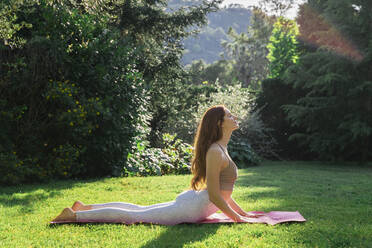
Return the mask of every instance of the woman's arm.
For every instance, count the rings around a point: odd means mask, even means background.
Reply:
[[[240,215],[244,216],[248,216],[248,214],[235,202],[233,198],[230,197],[228,200],[228,203],[232,209]]]
[[[228,200],[228,203],[232,209],[238,213],[240,215],[246,217],[255,218],[265,215],[261,213],[248,213],[243,210],[234,200],[234,199],[230,197]]]
[[[215,148],[211,147],[207,152],[206,161],[206,178],[207,188],[209,196],[210,201],[224,213],[229,217],[235,221],[241,221],[241,216],[229,206],[229,205],[223,198],[220,193],[220,181],[219,183],[220,172],[226,162],[229,163],[222,156],[221,152]]]

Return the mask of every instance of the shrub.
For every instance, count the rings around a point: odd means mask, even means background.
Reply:
[[[184,85],[178,92],[178,106],[174,108],[175,112],[170,115],[167,120],[163,125],[162,130],[165,130],[164,133],[176,133],[178,138],[182,140],[187,143],[193,143],[194,132],[196,131],[195,119],[194,114],[198,111],[198,107],[208,101],[208,98],[212,92],[218,92],[213,86],[206,82],[204,84],[198,85]],[[162,142],[162,134],[160,139],[161,140],[157,146],[163,146]]]
[[[154,175],[177,174],[185,174],[190,173],[190,164],[192,153],[192,146],[183,142],[179,139],[176,139],[176,135],[166,134],[162,135],[163,148],[156,148],[150,147],[148,142],[139,140],[133,148],[132,153],[129,153],[127,157],[127,163],[124,169],[126,175],[132,175],[143,176]]]
[[[232,143],[229,146],[229,152],[231,157],[237,162],[237,166],[240,168],[244,168],[248,166],[249,165],[255,165],[261,162],[262,160],[252,148],[251,145],[243,140],[241,141],[237,140],[239,141],[230,142]]]
[[[170,160],[174,167],[174,170],[176,174],[182,174],[189,173],[191,168],[190,164],[192,156],[192,153],[193,149],[191,145],[184,142],[180,139],[175,138],[178,135],[173,135],[166,133],[163,136],[163,152],[169,156]]]
[[[52,178],[67,178],[93,176],[119,175],[134,138],[147,131],[146,117],[147,97],[142,78],[135,65],[136,49],[131,46],[131,42],[122,37],[119,31],[109,26],[103,17],[64,5],[50,1],[39,1],[32,4],[20,4],[15,6],[13,24],[28,24],[14,32],[14,40],[21,39],[26,42],[17,47],[10,46],[4,38],[0,41],[1,62],[0,67],[0,137],[2,141],[0,148],[0,173],[4,176],[0,179],[0,183],[14,183],[40,181]]]
[[[289,140],[289,137],[300,130],[300,128],[292,127],[287,119],[287,115],[282,108],[286,104],[294,104],[295,102],[307,92],[293,88],[290,84],[286,83],[281,79],[276,78],[274,79],[267,79],[262,81],[262,88],[256,99],[256,110],[260,110],[262,120],[267,127],[270,128],[270,133],[278,143],[274,145],[277,153],[281,158],[288,159],[293,159],[306,160],[317,157],[310,153],[306,147],[301,147],[294,141]]]

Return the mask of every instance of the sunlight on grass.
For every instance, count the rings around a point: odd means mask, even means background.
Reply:
[[[160,177],[132,178],[108,178],[99,180],[77,181],[59,181],[48,184],[7,187],[0,188],[0,247],[372,247],[372,223],[372,200],[370,196],[372,167],[365,167],[297,162],[266,162],[260,166],[239,170],[239,177],[232,197],[246,210],[277,211],[299,211],[308,221],[304,223],[282,224],[274,226],[259,224],[218,224],[163,226],[146,224],[129,226],[120,224],[80,224],[51,226],[47,223],[65,207],[70,206],[76,199],[88,203],[97,203],[115,201],[122,201],[145,205],[174,200],[178,193],[188,189],[191,175],[172,175]]]

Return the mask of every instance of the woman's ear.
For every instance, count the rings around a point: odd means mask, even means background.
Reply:
[[[217,124],[220,128],[221,127],[223,126],[220,124],[222,124],[221,120],[218,120]]]

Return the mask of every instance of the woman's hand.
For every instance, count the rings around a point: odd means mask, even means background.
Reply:
[[[265,215],[266,214],[259,213],[255,214],[249,213],[244,213],[244,215],[239,215],[233,220],[236,222],[249,222],[251,218],[257,218]]]
[[[245,212],[243,213],[239,213],[244,217],[252,218],[256,218],[266,215],[263,213],[249,213]]]
[[[239,217],[235,220],[233,221],[238,222],[249,222],[249,218],[244,216],[239,215]]]

